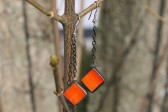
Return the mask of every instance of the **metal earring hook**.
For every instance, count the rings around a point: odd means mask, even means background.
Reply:
[[[95,1],[96,5],[96,10],[94,16],[94,20],[96,20],[96,16],[98,9],[99,5],[97,1]],[[89,17],[88,19],[89,21],[92,15],[93,10],[92,9]]]
[[[89,17],[88,19],[89,21],[92,15],[92,9]]]
[[[81,17],[80,19],[80,17],[77,13],[76,15],[78,16],[78,20],[76,26],[77,27],[79,25]]]
[[[76,23],[74,32],[75,34],[77,30],[77,26],[78,27],[80,23],[80,19],[81,19],[79,15],[77,14],[76,14],[78,17],[77,23]]]
[[[96,10],[94,16],[93,23],[95,23],[97,21],[96,18],[98,10],[98,3],[99,2],[95,1],[96,5]]]

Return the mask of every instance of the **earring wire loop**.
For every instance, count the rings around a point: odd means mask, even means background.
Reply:
[[[97,11],[99,6],[98,1],[95,1],[96,5],[96,10],[94,16],[95,19],[96,17]],[[88,19],[89,21],[92,15],[93,10],[92,9],[89,17]]]
[[[80,23],[80,19],[81,19],[79,15],[77,14],[76,14],[78,18],[77,23],[76,23],[74,32],[75,34],[77,30],[77,26],[78,27]]]

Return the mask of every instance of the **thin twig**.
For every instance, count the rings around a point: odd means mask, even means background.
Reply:
[[[155,91],[156,85],[156,80],[161,66],[164,61],[165,57],[166,58],[168,51],[168,39],[167,42],[164,48],[163,47],[163,51],[160,55],[160,57],[157,64],[156,65],[155,69],[152,74],[153,77],[150,81],[148,86],[148,90],[144,99],[142,103],[142,105],[140,109],[141,109],[140,112],[142,112],[146,111],[146,110],[149,105],[149,100],[153,95]],[[168,25],[168,21],[164,18],[158,14],[154,11],[153,11],[151,7],[147,6],[146,7],[147,11],[149,11],[155,18],[164,23],[167,25]]]
[[[52,11],[48,11],[47,9],[42,6],[37,2],[34,0],[26,0],[26,1],[36,8],[43,13],[49,17],[56,20],[60,22],[62,22],[62,17],[58,15],[53,13]]]
[[[161,16],[155,12],[152,8],[153,7],[151,7],[147,5],[146,7],[145,5],[145,9],[153,16],[160,21],[166,24],[167,26],[168,24],[168,19],[166,19]]]
[[[3,112],[1,99],[1,94],[0,97],[0,112]]]
[[[95,2],[88,7],[78,14],[81,18],[91,11],[95,9],[97,6],[96,6],[98,3],[98,7],[100,7],[104,0],[99,0],[97,1]],[[95,3],[97,2],[97,4]]]
[[[167,59],[167,66],[166,64],[167,68],[166,66],[167,72],[165,85],[165,89],[164,98],[162,100],[161,108],[161,112],[167,112],[168,110],[168,56]]]
[[[156,81],[157,80],[151,80],[148,86],[148,90],[146,95],[143,101],[142,106],[140,112],[145,112],[145,111],[149,104],[149,100],[148,100],[154,92],[154,91],[156,87]],[[163,51],[161,55],[160,54],[160,58],[157,65],[156,64],[156,68],[153,74],[155,77],[155,79],[156,79],[157,75],[159,72],[161,66],[164,61],[165,57],[167,56],[168,50],[168,40],[164,48],[163,47]]]
[[[61,55],[61,39],[60,35],[61,37],[60,32],[58,26],[58,22],[57,21],[53,21],[54,35],[54,40],[55,48],[55,52],[59,59],[59,64],[57,66],[57,71],[60,76],[61,78],[63,74],[63,61]],[[53,1],[52,6],[53,4],[52,8],[53,12],[56,12],[57,14],[58,10],[57,12],[56,1],[54,0]],[[63,86],[63,83],[60,85]],[[62,82],[62,77],[61,80]]]
[[[64,109],[68,112],[70,112],[70,110],[65,98],[63,95],[63,91],[60,84],[61,84],[60,80],[58,79],[60,78],[57,72],[56,67],[54,67],[53,70],[54,77],[56,89],[56,91],[54,91],[54,94],[58,96],[59,100],[63,106]]]
[[[63,88],[63,84],[62,79],[63,72],[61,71],[63,71],[62,66],[63,68],[62,63],[63,61],[61,55],[61,47],[60,43],[61,45],[60,32],[58,28],[58,24],[57,21],[53,20],[53,24],[54,34],[54,40],[55,52],[59,59],[59,63],[56,67],[57,74],[54,75],[60,75],[58,77],[60,78],[54,81],[59,82],[61,83],[59,88]],[[52,0],[52,11],[55,13],[59,12],[57,10],[56,0]],[[62,106],[60,103],[59,110],[61,112],[62,112]],[[61,98],[58,99],[61,100]],[[56,81],[59,80],[61,81]],[[57,93],[59,92],[58,90]],[[65,108],[64,106],[63,108]]]
[[[50,58],[50,64],[53,69],[54,80],[55,82],[56,91],[53,92],[58,96],[58,97],[60,101],[63,106],[64,110],[67,110],[65,111],[70,112],[69,108],[67,104],[64,96],[63,95],[63,90],[61,86],[62,82],[60,81],[62,81],[60,76],[57,71],[57,65],[59,64],[59,60],[57,56],[56,55],[52,55]]]
[[[159,20],[158,20],[157,31],[156,40],[154,53],[153,68],[152,70],[150,82],[151,82],[152,79],[153,82],[157,82],[154,80],[157,80],[157,76],[155,75],[158,75],[154,73],[156,68],[156,66],[158,62],[159,53],[161,45],[162,37],[163,37],[162,35],[162,31],[164,23],[165,22],[160,21],[160,20],[164,20],[164,18],[161,18],[164,16],[165,8],[165,0],[160,0],[158,15],[157,14],[157,13],[154,13],[154,10],[153,13],[154,14],[156,15],[154,16],[159,18],[157,19],[161,19]],[[148,104],[147,111],[151,110],[153,105],[153,102],[155,94],[155,87],[152,91],[151,89],[151,94],[149,94],[150,96],[148,97],[148,101],[149,103]],[[161,16],[158,16],[159,15]]]

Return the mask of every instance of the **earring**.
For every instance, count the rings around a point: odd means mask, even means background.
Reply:
[[[78,15],[78,20],[76,25],[75,26],[73,36],[73,43],[71,44],[72,50],[71,56],[72,60],[70,61],[69,68],[69,79],[67,83],[70,86],[64,91],[64,95],[74,106],[78,104],[87,94],[86,92],[77,82],[76,71],[77,73],[76,66],[77,65],[76,58],[76,54],[77,38],[77,26],[78,26],[80,22],[80,18],[78,14],[77,17]],[[71,78],[73,74],[73,81],[71,82],[70,76]]]
[[[76,82],[74,81],[68,88],[64,93],[64,95],[74,106],[78,104],[87,94],[85,90]]]
[[[96,7],[97,5],[96,10],[94,16],[94,18],[92,22],[93,22],[93,32],[92,39],[93,37],[92,46],[93,46],[92,51],[92,58],[91,65],[91,69],[81,80],[84,85],[89,89],[89,91],[93,93],[95,91],[104,83],[104,79],[101,75],[96,68],[95,64],[96,54],[95,56],[96,50],[96,25],[97,19],[96,17],[98,8],[98,4],[96,1]],[[91,15],[90,15],[89,20],[91,16]],[[92,12],[90,13],[92,14]]]

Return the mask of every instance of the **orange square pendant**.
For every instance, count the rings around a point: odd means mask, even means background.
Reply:
[[[76,82],[73,82],[67,90],[65,90],[64,95],[74,106],[78,104],[87,94],[85,90]]]
[[[95,68],[93,68],[81,79],[83,80],[81,80],[84,85],[91,91],[89,92],[93,92],[104,83],[104,79],[100,74]]]

